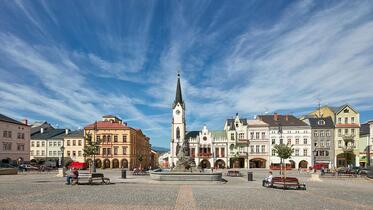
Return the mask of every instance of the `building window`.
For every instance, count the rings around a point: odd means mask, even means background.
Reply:
[[[338,136],[341,136],[342,134],[342,129],[338,129]]]
[[[280,139],[280,144],[283,144],[283,139]]]
[[[320,131],[320,136],[323,137],[324,135],[324,131]]]
[[[256,139],[260,139],[260,133],[258,132],[256,132]]]
[[[78,146],[82,146],[82,140],[78,140]]]
[[[31,141],[31,147],[34,147],[35,146],[35,142],[33,141]]]
[[[299,156],[299,149],[295,149],[295,156]]]
[[[327,137],[330,136],[330,131],[326,131],[326,135]]]
[[[43,147],[45,147],[45,142],[43,140],[41,143],[42,148]]]
[[[265,153],[265,145],[262,145],[261,148],[261,152],[264,153]]]
[[[73,140],[72,142],[73,146],[76,146],[76,140]]]
[[[57,143],[59,148],[61,145],[61,141],[58,141]]]
[[[354,135],[355,135],[355,129],[351,129],[351,134]]]
[[[275,143],[275,139],[272,139],[272,145],[276,144]]]
[[[6,138],[7,136],[7,131],[3,131],[3,137]]]
[[[307,144],[308,142],[308,141],[305,137],[304,139],[304,144]]]
[[[107,155],[111,155],[112,153],[111,152],[111,148],[107,148]]]
[[[325,156],[329,156],[329,151],[325,151]]]
[[[107,141],[107,139],[106,135],[103,135],[103,137],[102,141],[105,142]]]
[[[215,156],[218,157],[219,157],[219,148],[215,148]]]
[[[67,156],[70,157],[71,156],[71,152],[69,151],[67,151]]]
[[[276,156],[276,153],[274,149],[272,149],[272,156]]]
[[[32,157],[34,154],[34,150],[31,150],[30,153]]]
[[[118,155],[118,147],[114,147],[114,155]]]
[[[354,124],[354,117],[351,117],[351,123]]]
[[[256,145],[256,153],[260,153],[260,145]]]
[[[38,149],[36,152],[36,156],[39,156],[40,152]]]
[[[3,150],[6,151],[10,151],[12,146],[12,143],[10,142],[3,142]]]
[[[254,139],[254,132],[251,132],[250,135],[250,139]]]
[[[288,139],[287,142],[288,145],[291,145],[291,139]]]
[[[296,138],[295,140],[295,144],[298,145],[299,143],[299,138]]]
[[[111,142],[111,135],[107,135],[107,141],[110,142]]]
[[[225,148],[221,148],[221,157],[225,157]]]
[[[45,156],[45,151],[43,149],[41,152],[42,157],[43,156]]]
[[[122,136],[123,142],[127,142],[127,135],[124,135]]]
[[[234,133],[231,133],[231,140],[234,140]]]
[[[176,129],[176,139],[180,139],[180,130],[178,126]]]
[[[326,146],[329,147],[330,145],[330,141],[328,139],[326,142]]]
[[[57,156],[57,151],[53,151],[53,156]]]
[[[315,138],[316,137],[318,136],[318,132],[316,130],[314,133]]]
[[[342,140],[338,140],[338,146],[339,148],[342,147]]]
[[[262,139],[266,139],[265,131],[264,133],[263,131],[261,135],[263,135],[261,137]]]
[[[54,148],[55,147],[57,146],[57,142],[55,140],[53,143]]]
[[[24,144],[17,144],[17,150],[20,151],[24,151]]]
[[[239,133],[239,139],[244,139],[244,133]]]
[[[78,151],[78,157],[81,157],[82,156],[82,152],[80,151]]]
[[[342,122],[340,116],[338,119],[338,123],[341,124]]]
[[[323,147],[324,147],[324,141],[320,141],[320,146]]]
[[[118,142],[118,136],[116,135],[114,135],[114,142]]]
[[[344,123],[347,124],[348,124],[348,117],[345,117]]]
[[[49,156],[52,156],[52,151],[49,151]]]
[[[304,148],[303,153],[304,156],[308,156],[308,151],[309,150],[305,149]]]
[[[70,144],[70,140],[67,140],[67,146],[70,146],[71,142]]]
[[[96,141],[100,141],[100,135],[96,135]]]
[[[344,133],[347,134],[348,134],[348,129],[345,129]]]
[[[323,120],[318,120],[318,125],[325,125],[325,121]]]
[[[73,157],[76,157],[76,151],[73,151]]]
[[[8,135],[7,136],[8,138],[12,138],[12,132],[10,131],[7,132]]]
[[[320,156],[325,156],[325,155],[324,151],[320,151]]]
[[[36,147],[40,147],[40,142],[38,140],[36,143]]]
[[[254,145],[252,145],[250,146],[251,152],[252,153],[254,153]]]

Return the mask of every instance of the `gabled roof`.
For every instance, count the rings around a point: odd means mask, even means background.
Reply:
[[[42,139],[46,140],[47,139],[51,139],[51,138],[59,135],[62,134],[64,135],[65,131],[65,129],[47,129],[49,130],[45,130],[43,133],[39,133],[41,132],[31,135],[31,139]]]
[[[84,131],[82,130],[75,130],[77,131],[73,131],[63,137],[67,138],[84,138]]]
[[[94,129],[96,127],[98,129],[120,129],[129,128],[125,125],[117,122],[105,121],[98,121],[95,123],[90,124],[86,126],[85,125],[85,129]]]
[[[348,104],[344,104],[344,105],[337,107],[325,106],[328,107],[336,114],[337,114],[339,113],[347,107],[348,107],[354,111],[354,112],[358,113],[358,111],[353,108],[353,107]]]
[[[187,139],[192,138],[196,138],[199,134],[200,131],[188,131],[186,134],[185,138]]]
[[[252,127],[267,126],[268,126],[268,124],[260,120],[256,119],[250,119],[252,120],[247,120],[247,123],[250,128],[250,126]]]
[[[292,115],[277,115],[277,120],[274,119],[274,115],[260,115],[259,114],[258,119],[263,121],[272,127],[279,126],[308,126],[306,123],[300,120],[294,116]]]
[[[309,122],[312,129],[331,128],[330,129],[334,128],[334,124],[331,117],[327,117],[323,118],[309,118],[307,119]],[[318,122],[321,120],[324,121],[324,124]]]
[[[40,132],[41,128],[45,129],[43,130],[45,131],[49,129],[54,129],[48,122],[44,121],[45,122],[35,122],[31,124],[31,135],[35,134],[39,132]]]
[[[360,127],[360,135],[366,135],[370,134],[370,127],[369,123],[363,123],[365,124],[361,124]]]
[[[16,124],[23,125],[27,126],[26,125],[18,121],[4,115],[0,114],[0,121],[11,123]]]

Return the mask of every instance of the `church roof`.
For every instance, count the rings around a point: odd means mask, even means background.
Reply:
[[[216,131],[211,131],[211,135],[214,137],[223,137],[224,138],[225,137],[226,139],[226,132],[223,130],[220,130]]]
[[[178,102],[179,103],[183,106],[184,104],[182,97],[181,87],[180,82],[180,74],[178,74],[177,85],[176,90],[176,94],[173,106],[174,108]]]
[[[192,138],[196,138],[199,134],[200,131],[189,131],[188,133],[187,131],[185,138],[187,139]]]

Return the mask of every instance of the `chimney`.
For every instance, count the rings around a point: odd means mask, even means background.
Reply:
[[[41,127],[40,129],[40,133],[44,133],[44,128]]]
[[[21,123],[26,124],[24,125],[28,125],[28,120],[27,119],[23,119],[22,121],[21,119]]]
[[[285,120],[288,121],[289,117],[288,119],[288,114],[285,115]]]
[[[69,133],[69,129],[65,129],[65,134],[68,135]]]
[[[278,113],[274,113],[274,117],[273,115],[275,121],[278,121]]]

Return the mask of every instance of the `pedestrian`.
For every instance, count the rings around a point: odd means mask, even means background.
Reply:
[[[66,177],[66,185],[70,185],[71,183],[72,175],[73,177],[72,169],[70,168],[68,172],[69,172],[67,176]]]
[[[263,179],[262,184],[262,186],[265,186],[270,184],[272,180],[273,177],[272,172],[273,171],[269,171],[269,173],[267,177]]]

